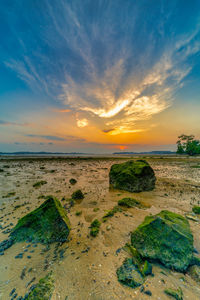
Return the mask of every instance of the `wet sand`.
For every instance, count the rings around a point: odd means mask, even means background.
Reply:
[[[140,288],[134,289],[121,285],[117,280],[116,270],[129,255],[121,248],[130,240],[130,234],[143,220],[146,215],[158,213],[164,208],[184,215],[191,211],[193,205],[200,203],[200,158],[151,157],[145,158],[153,168],[157,176],[156,189],[150,192],[136,193],[130,193],[123,191],[109,189],[108,177],[110,166],[114,163],[121,162],[125,160],[114,158],[79,159],[75,158],[47,159],[43,158],[13,159],[0,159],[0,169],[4,169],[0,174],[0,233],[0,242],[8,237],[9,231],[17,222],[17,220],[40,205],[44,200],[42,196],[51,195],[56,196],[61,202],[63,206],[67,206],[68,200],[71,196],[72,192],[80,188],[86,197],[82,200],[75,203],[68,214],[72,227],[69,237],[69,241],[61,245],[52,244],[49,250],[42,244],[19,243],[6,250],[4,255],[0,256],[0,299],[12,299],[9,295],[14,287],[18,296],[24,296],[32,284],[36,283],[52,269],[54,273],[55,287],[52,299],[71,300],[89,300],[134,299],[138,300],[155,299],[165,300],[170,299],[164,292],[164,288],[182,288],[185,299],[193,300],[200,299],[200,287],[189,275],[176,272],[166,269],[160,265],[153,265],[154,276],[148,276],[143,288],[152,292],[152,297],[140,292]],[[99,236],[92,238],[89,234],[89,227],[92,220],[97,219],[101,220],[106,211],[113,208],[122,197],[134,197],[146,205],[147,209],[129,208],[117,213],[101,225]],[[194,247],[200,254],[199,222],[189,221],[194,237]],[[39,188],[34,188],[32,184],[44,179],[48,182]],[[78,182],[73,186],[69,182],[69,178],[75,178]],[[23,252],[23,258],[15,258],[16,255]],[[77,216],[76,211],[82,211],[81,215]]]

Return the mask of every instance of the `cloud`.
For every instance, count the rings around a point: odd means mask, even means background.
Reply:
[[[105,133],[112,135],[140,132],[144,130],[137,127],[137,122],[149,119],[165,110],[173,104],[174,95],[178,89],[182,87],[194,64],[192,59],[200,52],[200,37],[198,8],[193,14],[188,14],[188,11],[181,2],[174,5],[167,2],[154,5],[150,4],[149,13],[146,1],[137,1],[133,3],[129,1],[86,1],[84,7],[81,1],[62,1],[44,1],[43,18],[34,5],[30,15],[26,9],[20,11],[20,19],[24,26],[25,33],[13,26],[11,31],[18,43],[17,55],[6,56],[4,63],[7,67],[17,73],[18,77],[25,82],[34,91],[44,92],[53,99],[65,104],[67,108],[54,110],[63,113],[71,111],[75,113],[83,113],[84,117],[77,120],[77,126],[84,129],[90,122]],[[180,28],[180,24],[184,24],[187,17],[187,28]],[[55,139],[50,136],[39,136],[46,139]],[[8,20],[13,16],[7,13]],[[6,55],[9,48],[9,44],[5,51]],[[55,137],[57,141],[64,138]],[[173,15],[177,16],[175,21]]]
[[[32,134],[28,134],[24,136],[27,136],[25,137],[36,138],[49,140],[54,141],[60,142],[59,141],[63,142],[61,141],[70,142],[85,142],[86,140],[82,138],[80,138],[75,136],[67,135],[64,137],[54,136],[46,135]],[[51,142],[50,144],[52,144]]]
[[[88,124],[88,120],[84,118],[85,119],[77,119],[77,126],[81,128],[86,127]]]
[[[72,111],[69,109],[53,109],[53,111],[61,113],[65,113],[70,112]]]
[[[35,138],[40,138],[49,140],[60,141],[67,141],[65,140],[67,139],[56,136],[42,135],[30,134],[25,135],[28,137]]]
[[[22,126],[27,127],[25,126],[30,126],[30,124],[28,123],[19,123],[7,121],[0,120],[0,125],[7,126]]]
[[[23,142],[14,142],[15,145],[23,146],[26,145],[46,145],[51,146],[55,144],[51,142],[47,143],[39,143],[33,142],[29,143]]]
[[[173,96],[178,89],[183,86],[184,80],[191,71],[193,66],[187,62],[191,56],[197,54],[200,50],[200,43],[196,41],[199,34],[199,26],[185,36],[179,35],[176,36],[176,42],[169,45],[164,42],[164,46],[159,54],[157,59],[152,53],[151,45],[146,45],[146,49],[142,50],[142,61],[141,55],[136,48],[129,44],[124,38],[120,52],[116,48],[116,54],[113,59],[108,54],[107,61],[108,63],[100,73],[92,56],[90,57],[90,50],[88,53],[86,64],[90,61],[86,75],[87,81],[83,82],[78,81],[68,74],[66,77],[67,82],[62,85],[64,91],[60,96],[61,101],[75,110],[87,112],[89,119],[90,114],[95,115],[101,119],[101,125],[108,127],[102,131],[115,135],[123,133],[133,133],[143,131],[143,129],[136,129],[135,126],[138,121],[150,119],[154,115],[160,113],[173,104]],[[123,46],[136,52],[139,62],[130,69],[127,65],[132,57],[129,51],[125,51]],[[150,55],[153,55],[154,64],[149,64]],[[152,36],[151,44],[155,44],[157,38]],[[80,33],[80,42],[84,37]],[[97,36],[102,40],[102,36]],[[81,57],[84,61],[84,56]]]
[[[115,128],[110,128],[112,129],[106,129],[102,130],[102,132],[107,133],[111,132],[115,130]]]

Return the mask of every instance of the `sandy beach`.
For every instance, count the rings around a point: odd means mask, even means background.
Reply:
[[[55,278],[55,288],[52,299],[71,300],[101,300],[128,299],[144,300],[148,299],[163,300],[170,299],[164,292],[164,288],[176,288],[181,287],[185,299],[192,300],[200,299],[200,286],[187,274],[179,273],[165,268],[157,264],[153,265],[153,276],[148,276],[144,286],[145,291],[151,291],[151,296],[141,292],[140,287],[135,289],[121,285],[117,280],[116,271],[123,261],[129,254],[122,249],[125,244],[130,242],[130,233],[143,221],[145,216],[158,213],[162,210],[168,210],[184,215],[190,213],[193,205],[200,203],[200,158],[150,156],[145,158],[154,169],[157,179],[155,190],[149,192],[131,193],[109,188],[109,170],[112,164],[130,159],[128,158],[97,158],[29,158],[5,158],[0,160],[0,167],[3,171],[0,174],[0,241],[6,240],[10,231],[21,217],[39,206],[44,200],[44,196],[51,195],[57,197],[68,212],[72,228],[67,242],[60,244],[53,244],[49,247],[40,244],[18,243],[5,251],[4,255],[0,256],[0,299],[5,300],[12,298],[9,294],[15,287],[18,296],[24,296],[32,285],[52,270]],[[105,213],[116,205],[118,201],[125,197],[133,197],[144,204],[144,208],[124,208],[101,224],[99,235],[94,238],[89,235],[89,225],[95,219],[101,220]],[[198,220],[188,220],[194,237],[194,244],[196,251],[200,253],[200,244],[199,233],[200,225]],[[75,201],[75,206],[69,207],[69,200],[73,192],[80,188],[86,197],[81,201]],[[38,188],[32,187],[35,183],[44,179],[47,183]],[[70,178],[75,178],[78,182],[72,186],[69,182]],[[22,258],[15,258],[19,253],[23,253]]]

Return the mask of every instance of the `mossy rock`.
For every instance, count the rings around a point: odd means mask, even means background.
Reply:
[[[138,268],[134,263],[132,259],[133,258],[128,258],[123,262],[122,266],[117,269],[117,275],[119,282],[130,287],[135,288],[142,285],[143,284],[145,280],[142,274]]]
[[[84,198],[84,196],[81,190],[79,190],[81,189],[77,190],[74,192],[73,193],[71,197],[71,198],[75,200],[79,200]]]
[[[76,216],[80,216],[82,213],[82,211],[76,211],[75,214]]]
[[[132,256],[133,263],[138,266],[140,266],[143,262],[143,260],[140,254],[136,248],[135,248],[131,245],[127,243],[126,243],[124,247],[123,248],[124,252],[125,251]]]
[[[185,214],[185,217],[189,220],[196,222],[199,222],[199,218],[196,214],[192,213],[187,213],[189,214]]]
[[[170,289],[165,289],[164,291],[166,295],[167,293],[167,295],[172,297],[177,300],[183,300],[183,293],[181,288],[178,288],[177,290],[169,288]]]
[[[193,260],[193,237],[189,225],[188,220],[182,216],[168,211],[161,211],[160,213],[154,216],[150,216],[146,217],[144,221],[131,235],[131,243],[138,251],[142,257],[157,261],[161,263],[168,268],[171,268],[181,272],[185,271],[192,262]]]
[[[72,177],[69,181],[71,185],[72,184],[73,185],[77,183],[77,180],[73,178]]]
[[[48,196],[46,201],[38,208],[26,215],[18,221],[17,225],[13,229],[9,237],[15,242],[26,241],[46,243],[59,242],[65,242],[69,234],[70,228],[70,223],[66,212],[59,201],[54,197]]]
[[[114,206],[112,209],[107,211],[105,215],[104,215],[102,219],[104,223],[105,222],[106,222],[108,218],[113,217],[115,213],[120,212],[122,212],[122,209],[118,206]]]
[[[39,281],[39,282],[32,290],[24,299],[31,300],[47,300],[51,299],[54,289],[54,282],[52,272],[50,272],[50,273]]]
[[[109,181],[112,186],[117,189],[124,190],[131,192],[137,192],[148,191],[153,190],[155,186],[156,178],[153,170],[148,163],[144,160],[139,160],[135,161],[131,160],[124,163],[112,165],[110,170],[109,177]]]
[[[124,198],[118,201],[118,205],[121,206],[129,208],[133,207],[137,207],[141,208],[142,206],[141,202],[133,198]]]
[[[200,206],[193,206],[192,211],[196,214],[200,214]]]
[[[144,277],[152,274],[152,265],[148,261],[143,259],[137,249],[132,246],[131,245],[127,243],[123,248],[123,250],[130,254],[132,257],[132,261],[135,266],[137,266],[137,267],[141,273]]]
[[[33,187],[38,188],[45,184],[47,184],[47,181],[42,180],[38,182],[37,181],[34,185],[33,183]]]
[[[198,283],[200,283],[200,266],[195,265],[191,266],[188,270],[188,274]]]
[[[97,219],[96,219],[91,223],[90,228],[90,235],[94,237],[96,237],[98,235],[101,224],[101,222]]]
[[[140,268],[140,270],[143,275],[143,276],[147,276],[152,274],[152,267],[151,263],[149,263],[146,259],[144,263]]]

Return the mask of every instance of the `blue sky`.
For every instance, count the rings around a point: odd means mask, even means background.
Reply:
[[[199,113],[200,108],[200,2],[183,0],[177,1],[111,0],[107,1],[93,0],[54,1],[44,0],[2,0],[0,4],[0,83],[0,151],[16,151],[27,150],[42,151],[112,152],[117,149],[139,151],[163,149],[173,149],[178,135],[182,133],[193,133],[200,139]]]

